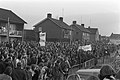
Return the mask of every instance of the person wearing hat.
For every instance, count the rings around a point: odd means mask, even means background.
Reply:
[[[3,60],[3,55],[0,54],[0,74],[2,74],[4,72],[5,68],[5,64]]]
[[[116,73],[114,69],[109,65],[105,65],[101,68],[100,73],[98,76],[100,80],[116,80],[115,77]]]

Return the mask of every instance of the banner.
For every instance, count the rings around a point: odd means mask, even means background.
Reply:
[[[78,50],[81,49],[85,51],[91,51],[92,49],[91,45],[86,45],[84,46],[80,46],[79,45]]]
[[[39,33],[40,41],[39,40],[40,46],[45,46],[46,38],[46,33],[41,33],[43,32]]]
[[[92,50],[91,45],[85,45],[87,46],[82,46],[82,49],[85,51],[91,51]]]

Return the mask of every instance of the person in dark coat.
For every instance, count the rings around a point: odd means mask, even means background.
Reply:
[[[5,70],[3,74],[0,74],[0,80],[12,80],[11,76],[12,70],[12,69],[9,65]]]
[[[32,80],[32,72],[29,70],[31,69],[30,66],[27,66],[25,71],[26,71],[27,80]]]
[[[32,80],[38,80],[39,74],[38,66],[33,64],[32,67],[33,72],[34,70],[34,75],[32,76]]]
[[[60,80],[61,78],[60,79],[61,75],[61,72],[60,67],[58,62],[57,61],[54,65],[53,70],[53,76],[54,80]]]
[[[5,68],[5,64],[3,60],[2,61],[3,57],[0,53],[0,74],[2,74],[4,72]]]
[[[70,65],[66,57],[64,60],[63,58],[63,62],[62,60],[60,64],[60,69],[63,75],[63,80],[67,80],[65,79],[69,76],[68,75],[70,67]]]
[[[27,77],[25,72],[22,68],[21,70],[21,63],[19,61],[17,64],[17,68],[15,69],[13,69],[12,75],[11,75],[13,80],[27,80]]]

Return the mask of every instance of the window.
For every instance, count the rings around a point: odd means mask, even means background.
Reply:
[[[11,31],[16,30],[16,25],[14,24],[10,24],[10,29]]]
[[[76,32],[77,36],[79,33],[80,32]]]
[[[83,33],[83,37],[84,36],[87,34]]]
[[[87,33],[88,38],[89,36],[89,34]]]
[[[14,35],[16,30],[16,25],[14,24],[10,24],[9,30],[9,34],[10,34]]]
[[[64,33],[64,38],[69,38],[70,33],[69,30],[64,30],[63,35]]]
[[[0,25],[2,32],[7,32],[7,23],[1,23]]]
[[[42,32],[42,27],[39,27],[39,31]]]

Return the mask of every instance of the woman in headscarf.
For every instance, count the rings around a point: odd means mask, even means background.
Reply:
[[[116,73],[114,69],[109,65],[105,65],[101,68],[100,73],[98,76],[100,80],[116,80],[115,77]]]

